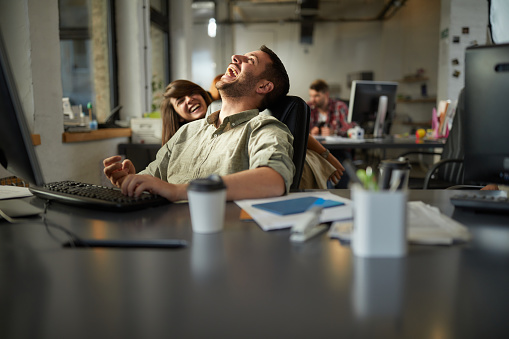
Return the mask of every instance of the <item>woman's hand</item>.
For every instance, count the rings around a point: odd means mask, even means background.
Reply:
[[[327,158],[327,161],[336,168],[336,170],[329,178],[334,184],[335,185],[338,183],[341,178],[343,174],[345,169],[344,168],[337,158],[335,158],[330,152]]]

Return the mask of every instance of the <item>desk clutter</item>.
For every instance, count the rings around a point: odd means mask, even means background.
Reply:
[[[92,107],[92,103],[89,102],[87,105],[87,115],[83,110],[82,105],[71,105],[69,98],[63,98],[62,102],[64,121],[64,130],[67,132],[87,132],[98,129],[98,125],[97,120],[93,119]]]
[[[408,243],[424,245],[450,245],[469,241],[471,236],[467,228],[461,224],[440,212],[438,208],[426,204],[421,201],[415,201],[407,202],[406,191],[386,193],[377,196],[380,200],[374,203],[365,201],[366,197],[359,198],[359,192],[353,193],[353,200],[340,197],[325,191],[291,193],[287,196],[267,199],[257,199],[234,201],[241,208],[245,219],[247,213],[250,219],[256,222],[262,230],[268,231],[291,228],[290,241],[303,242],[329,229],[328,236],[333,239],[338,239],[344,245],[351,245],[355,236],[365,238],[358,251],[359,256],[368,257],[400,257],[406,255],[406,248]],[[377,218],[376,231],[368,235],[364,233],[354,232],[356,219],[363,218],[362,222],[366,222],[365,217],[372,218]],[[376,209],[376,205],[384,199],[389,204],[393,202],[386,194],[392,194],[397,203],[403,204],[404,208],[398,214],[393,210],[380,208],[373,213],[365,210],[363,206]],[[292,210],[292,213],[281,214],[281,210]],[[308,207],[304,209],[301,203],[305,201]],[[260,206],[277,206],[273,208],[260,208]],[[294,210],[294,202],[298,208]],[[330,222],[332,227],[327,228]]]
[[[471,240],[471,235],[466,227],[441,213],[438,208],[426,204],[421,201],[412,201],[407,203],[407,231],[406,236],[409,243],[424,245],[451,245],[455,243],[462,243]],[[329,237],[337,239],[346,244],[351,244],[353,236],[353,222],[348,221],[346,222],[333,222],[328,233]]]

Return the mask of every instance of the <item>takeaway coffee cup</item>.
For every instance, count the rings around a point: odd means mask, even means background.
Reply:
[[[191,181],[188,187],[188,197],[193,231],[197,233],[212,233],[221,231],[224,224],[224,216],[226,197],[226,188],[220,176],[216,175]]]

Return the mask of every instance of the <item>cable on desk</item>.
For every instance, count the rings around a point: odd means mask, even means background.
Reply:
[[[61,240],[52,233],[49,227],[53,227],[63,232],[69,237],[69,241],[70,247],[76,247],[75,244],[77,242],[81,242],[81,238],[74,233],[61,226],[56,224],[50,223],[47,220],[47,212],[49,207],[51,203],[51,200],[46,200],[44,205],[44,209],[42,218],[43,224],[44,224],[49,235],[56,241],[60,243],[61,243]]]
[[[104,248],[183,248],[188,246],[187,241],[179,239],[166,239],[144,240],[119,240],[97,239],[83,239],[67,229],[59,225],[48,222],[47,217],[47,212],[51,202],[49,199],[45,200],[43,215],[40,220],[12,218],[0,210],[0,216],[4,217],[9,223],[20,223],[27,222],[42,221],[47,231],[51,238],[60,243],[62,241],[51,232],[50,227],[55,228],[63,232],[68,236],[69,240],[68,242],[62,244],[63,247],[74,248],[84,247],[89,248],[99,247]]]
[[[52,233],[49,227],[53,227],[65,233],[69,237],[69,241],[70,247],[76,247],[75,244],[77,242],[81,242],[80,237],[63,227],[59,225],[48,222],[46,216],[48,208],[51,202],[50,200],[46,200],[44,209],[42,217],[40,219],[20,218],[13,218],[8,215],[0,209],[0,216],[8,222],[12,224],[17,224],[31,222],[38,222],[42,221],[47,231],[51,238],[60,243],[62,241]]]

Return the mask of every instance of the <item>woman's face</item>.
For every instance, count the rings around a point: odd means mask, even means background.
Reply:
[[[193,121],[204,117],[207,110],[207,106],[203,97],[199,94],[192,94],[192,95],[180,97],[181,98],[170,98],[170,101],[173,106],[175,110],[184,121]]]

